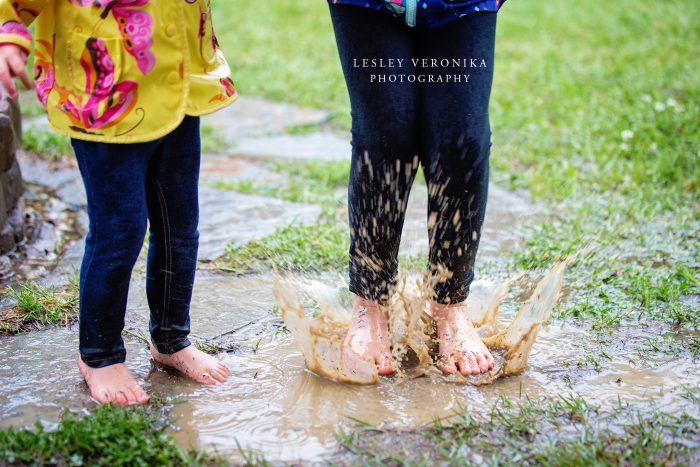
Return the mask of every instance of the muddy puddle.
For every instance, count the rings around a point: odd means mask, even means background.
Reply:
[[[264,454],[268,460],[289,461],[319,461],[333,455],[337,447],[335,434],[343,427],[353,427],[354,419],[380,426],[402,428],[412,428],[428,425],[437,417],[448,417],[462,408],[486,415],[502,394],[516,400],[521,394],[533,397],[554,397],[575,392],[583,394],[591,402],[609,407],[617,406],[621,401],[646,403],[651,400],[661,409],[676,411],[685,403],[691,405],[683,396],[688,387],[698,387],[700,365],[688,361],[681,364],[670,356],[651,365],[634,365],[625,352],[613,356],[599,372],[579,367],[575,364],[582,356],[580,343],[593,339],[586,332],[577,327],[561,323],[550,323],[542,327],[530,354],[528,368],[519,375],[499,379],[486,386],[449,383],[441,375],[433,374],[418,378],[381,378],[375,386],[339,383],[309,371],[297,342],[287,334],[264,340],[257,350],[226,356],[227,363],[236,369],[230,381],[218,390],[191,387],[181,395],[188,401],[174,407],[174,419],[180,430],[173,433],[180,443],[204,445],[220,453],[238,458],[238,444]],[[516,310],[511,309],[502,315],[498,324],[505,326],[512,321]],[[635,330],[643,336],[647,331]]]
[[[354,418],[376,425],[409,428],[430,424],[435,417],[446,417],[463,407],[478,413],[486,413],[502,394],[514,399],[524,394],[534,398],[578,392],[594,403],[614,408],[620,401],[646,403],[651,400],[661,410],[693,410],[692,404],[683,397],[689,388],[700,387],[700,363],[660,354],[653,363],[641,360],[635,352],[635,344],[658,336],[658,330],[644,327],[622,329],[613,343],[602,348],[611,359],[601,359],[599,371],[576,364],[597,348],[596,337],[578,326],[556,320],[542,326],[528,358],[528,368],[519,375],[501,378],[486,386],[449,383],[437,373],[418,378],[381,378],[377,384],[361,386],[336,382],[309,372],[297,343],[291,334],[279,330],[279,314],[273,313],[272,276],[230,277],[204,274],[197,278],[193,309],[193,332],[200,338],[214,339],[226,332],[241,328],[225,337],[237,350],[220,355],[233,370],[231,378],[220,388],[202,387],[154,365],[141,341],[127,334],[128,364],[148,391],[172,402],[173,434],[182,445],[199,445],[233,460],[242,460],[238,445],[262,453],[271,461],[319,461],[335,454],[337,447],[335,434],[342,427],[352,427]],[[37,419],[55,425],[64,407],[83,412],[92,405],[74,364],[77,329],[51,329],[0,340],[0,427],[32,425]],[[143,329],[146,310],[135,286],[130,302],[129,328]],[[523,301],[512,296],[501,307],[497,324],[503,329],[512,321]],[[476,287],[493,288],[497,282],[480,281]],[[331,284],[334,277],[315,278]]]
[[[342,293],[322,283],[280,277],[275,283],[273,291],[280,307],[282,319],[302,351],[308,369],[317,374],[339,382],[358,384],[376,384],[380,378],[374,361],[363,359],[344,342],[350,323],[350,307],[343,304],[340,298]],[[520,374],[527,366],[527,360],[540,329],[548,320],[561,295],[565,267],[576,258],[572,257],[558,263],[545,273],[511,322],[504,328],[499,328],[497,323],[499,310],[515,278],[497,285],[477,284],[472,287],[466,310],[467,315],[495,359],[494,368],[482,374],[465,377],[457,373],[446,380],[477,385],[490,384],[498,378]],[[430,314],[428,304],[433,295],[434,280],[418,275],[404,276],[398,280],[397,290],[387,305],[389,318],[389,340],[392,350],[392,366],[402,378],[413,378],[436,373],[437,345],[436,322]]]

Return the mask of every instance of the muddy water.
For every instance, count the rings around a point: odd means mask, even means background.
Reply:
[[[243,352],[226,356],[225,360],[235,370],[231,380],[217,390],[189,386],[180,393],[188,402],[174,406],[174,419],[180,430],[173,433],[183,445],[203,445],[224,455],[238,459],[238,445],[263,453],[268,460],[289,461],[319,461],[333,454],[337,446],[335,434],[344,426],[353,426],[352,418],[376,425],[410,428],[428,425],[437,417],[448,417],[461,408],[485,414],[503,394],[513,399],[523,394],[531,397],[556,396],[573,392],[584,394],[589,401],[609,407],[625,402],[646,402],[652,400],[662,410],[677,411],[686,404],[691,411],[692,405],[682,397],[685,389],[700,385],[700,364],[666,357],[654,365],[634,362],[633,343],[654,336],[654,330],[642,328],[628,329],[619,334],[628,347],[604,349],[613,359],[604,361],[600,372],[575,365],[583,356],[586,344],[594,342],[595,338],[579,327],[557,322],[543,326],[530,355],[528,369],[520,375],[501,379],[486,387],[448,383],[438,374],[420,378],[382,378],[377,385],[363,386],[338,383],[308,371],[297,342],[287,334],[271,337],[268,332],[259,346],[257,335],[242,344]],[[502,329],[512,322],[519,302],[504,306],[498,324]],[[483,291],[483,298],[495,284],[482,280],[474,289]]]
[[[307,367],[316,374],[341,382],[360,384],[377,384],[379,377],[377,369],[373,362],[363,359],[344,343],[350,324],[350,308],[341,303],[342,290],[336,290],[320,282],[281,277],[275,284],[273,291],[280,307],[282,318],[303,353]],[[484,374],[464,378],[456,373],[450,380],[480,385],[489,384],[500,377],[520,374],[527,366],[527,360],[540,328],[548,319],[560,296],[566,265],[573,261],[573,257],[556,264],[544,275],[512,321],[506,328],[497,328],[498,311],[514,280],[508,280],[501,284],[472,284],[465,313],[495,357],[495,366]],[[398,282],[397,290],[388,304],[390,344],[392,348],[393,366],[403,376],[416,377],[435,372],[434,355],[436,341],[435,324],[426,304],[433,295],[433,281],[426,277],[402,275]]]
[[[352,426],[351,417],[374,423],[406,428],[430,424],[434,417],[447,417],[460,407],[483,413],[503,394],[513,399],[524,393],[533,398],[578,392],[592,402],[616,407],[619,396],[623,402],[655,401],[656,407],[677,412],[694,408],[682,397],[687,388],[700,388],[700,363],[687,359],[656,355],[657,364],[642,363],[634,351],[636,343],[659,334],[656,330],[642,327],[622,329],[614,344],[602,348],[613,360],[600,358],[600,373],[588,365],[580,367],[576,363],[597,348],[594,336],[575,325],[554,321],[542,327],[529,358],[529,368],[519,375],[498,380],[487,387],[448,383],[438,376],[409,379],[387,378],[372,386],[357,386],[333,382],[307,371],[301,352],[290,334],[275,333],[277,318],[270,311],[275,301],[271,295],[272,277],[263,276],[239,278],[203,275],[197,279],[193,309],[193,331],[199,336],[212,338],[232,329],[244,327],[229,336],[240,350],[220,355],[233,370],[231,379],[219,388],[201,387],[152,364],[143,343],[127,335],[128,365],[148,391],[172,402],[173,435],[184,445],[200,445],[234,460],[241,460],[236,444],[264,453],[267,459],[280,461],[321,460],[334,453],[337,446],[334,434],[340,426]],[[77,341],[76,329],[52,329],[0,340],[0,427],[32,425],[36,419],[55,424],[64,406],[81,412],[92,405],[74,363]],[[144,330],[146,312],[136,286],[142,277],[135,280],[128,327]],[[513,319],[520,302],[511,298],[501,310],[499,325],[503,327]]]
[[[447,417],[462,406],[476,413],[485,413],[503,393],[512,399],[526,393],[529,397],[556,396],[574,391],[586,395],[587,400],[612,407],[618,404],[618,396],[624,401],[642,401],[653,399],[660,408],[677,411],[684,401],[681,396],[684,385],[699,386],[700,365],[695,363],[684,366],[671,359],[654,368],[634,368],[623,356],[616,358],[600,373],[578,375],[563,369],[566,363],[578,360],[579,352],[574,343],[590,338],[579,329],[565,325],[549,324],[542,330],[531,355],[529,369],[519,376],[500,379],[487,387],[445,383],[441,376],[399,380],[388,378],[373,386],[361,386],[338,383],[318,376],[305,369],[304,360],[293,339],[287,336],[262,345],[256,354],[227,356],[226,362],[236,369],[231,381],[218,390],[194,388],[185,396],[189,401],[174,407],[175,420],[181,430],[174,434],[184,444],[195,443],[204,444],[228,456],[237,456],[237,444],[264,453],[268,459],[281,461],[320,460],[333,453],[336,448],[335,434],[341,426],[351,426],[353,417],[373,424],[407,428],[430,424],[435,417]]]

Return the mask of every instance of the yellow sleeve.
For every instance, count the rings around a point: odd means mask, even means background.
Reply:
[[[54,0],[0,0],[0,44],[13,44],[23,48],[28,54],[31,49],[31,34],[27,28],[46,6]]]

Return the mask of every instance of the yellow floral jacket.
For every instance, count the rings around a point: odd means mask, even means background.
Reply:
[[[212,26],[210,0],[0,0],[0,44],[13,43],[30,52],[32,38],[26,27],[36,19],[35,62],[35,86],[38,97],[47,110],[52,127],[63,134],[79,139],[104,142],[131,143],[155,140],[174,130],[186,115],[198,116],[213,112],[233,102],[237,96],[230,74],[230,69],[218,45]]]

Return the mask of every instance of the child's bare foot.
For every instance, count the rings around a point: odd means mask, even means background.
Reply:
[[[224,363],[213,357],[197,349],[192,345],[172,354],[162,354],[151,344],[150,346],[151,354],[154,360],[163,365],[175,368],[187,376],[200,383],[217,386],[221,385],[228,377],[230,373],[228,368]]]
[[[84,378],[90,390],[91,396],[101,404],[110,403],[117,405],[130,405],[147,403],[150,399],[148,395],[139,385],[133,377],[125,365],[121,363],[107,366],[102,368],[93,368],[84,363],[81,357],[77,357],[77,364],[80,372]]]
[[[353,294],[352,300],[353,310],[350,327],[345,339],[345,345],[361,357],[376,363],[380,375],[389,375],[393,373],[391,354],[388,339],[388,310],[377,303],[360,297]]]
[[[437,324],[437,329],[440,351],[440,366],[443,373],[452,374],[458,371],[464,375],[483,373],[494,367],[494,359],[475,330],[472,323],[468,319],[466,313],[466,302],[448,305],[439,304],[434,302],[431,305],[432,314]]]

